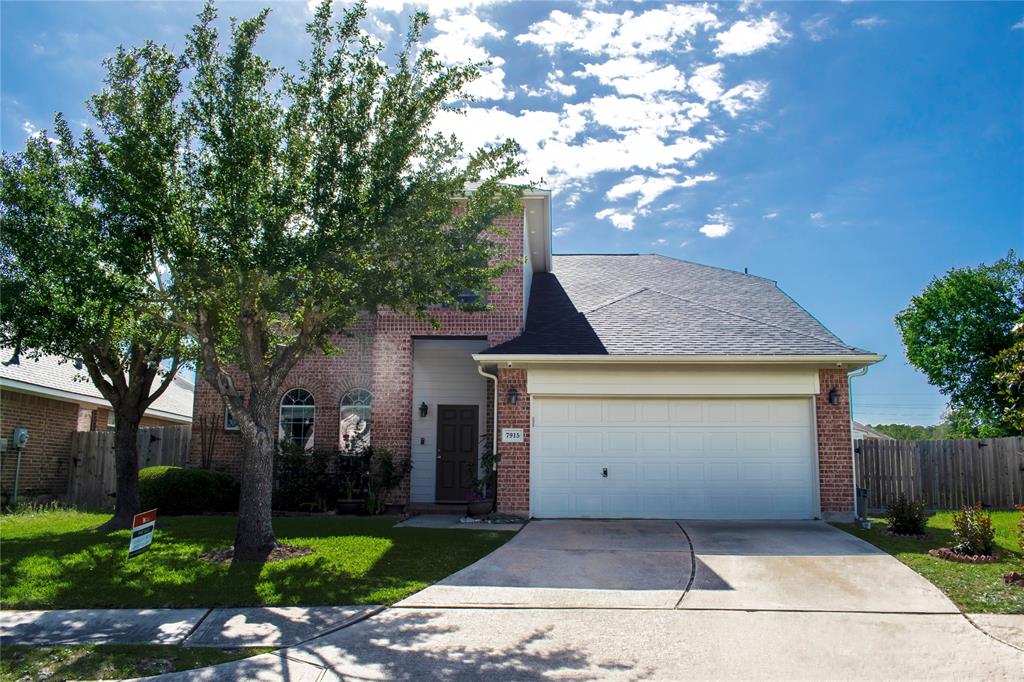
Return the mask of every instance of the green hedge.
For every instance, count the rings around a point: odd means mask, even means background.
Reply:
[[[187,515],[211,512],[230,512],[238,510],[239,484],[230,474],[210,470],[167,466],[154,466],[141,469],[139,473],[139,489],[141,508],[145,510],[157,508],[161,515]]]

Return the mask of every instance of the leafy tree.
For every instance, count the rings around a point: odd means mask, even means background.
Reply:
[[[965,437],[1015,435],[1023,431],[1013,423],[1011,398],[997,390],[996,376],[998,363],[995,358],[1014,343],[1012,328],[1024,319],[1024,262],[1012,252],[992,265],[954,269],[935,279],[895,317],[909,361],[950,399],[950,422],[958,434]]]
[[[180,332],[165,323],[170,311],[153,296],[148,278],[153,262],[153,236],[176,220],[176,156],[182,130],[172,104],[178,92],[181,66],[166,50],[149,43],[140,49],[120,50],[106,62],[106,87],[88,102],[103,139],[89,131],[77,142],[60,114],[55,120],[53,140],[44,132],[28,139],[23,153],[3,156],[0,172],[0,289],[0,342],[30,356],[46,353],[82,362],[94,385],[111,405],[116,416],[115,439],[117,481],[115,514],[105,527],[127,528],[139,510],[137,432],[144,412],[170,385],[183,357]]]
[[[897,440],[921,440],[944,439],[949,436],[951,429],[950,425],[945,423],[931,426],[896,424],[879,424],[871,427],[876,430]]]
[[[427,16],[414,15],[403,47],[390,66],[380,57],[383,47],[358,29],[366,8],[359,2],[332,22],[330,1],[324,0],[307,28],[312,51],[294,74],[275,68],[254,51],[269,12],[232,24],[229,44],[221,52],[213,4],[206,5],[188,39],[187,64],[194,74],[183,109],[188,130],[183,159],[189,203],[176,232],[161,245],[162,260],[170,265],[176,289],[172,299],[185,331],[198,340],[201,375],[219,392],[238,422],[243,448],[240,511],[235,541],[235,557],[262,556],[277,544],[271,526],[272,463],[277,439],[277,400],[283,382],[298,360],[315,351],[332,352],[331,335],[348,331],[359,318],[384,308],[425,318],[436,303],[465,308],[456,297],[461,290],[485,290],[516,256],[502,254],[493,221],[517,209],[522,189],[508,183],[522,172],[518,148],[512,141],[464,155],[457,140],[431,132],[437,112],[460,98],[466,85],[480,74],[480,65],[448,66],[420,44]]]
[[[1024,433],[1024,322],[1013,327],[1016,338],[1014,344],[996,356],[995,363],[997,371],[995,378],[997,389],[1004,405],[1004,417],[1006,422],[1019,433]]]

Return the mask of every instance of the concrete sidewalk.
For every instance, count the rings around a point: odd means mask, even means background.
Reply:
[[[335,631],[379,612],[383,606],[356,606],[220,608],[204,609],[93,609],[38,611],[0,611],[0,643],[45,646],[73,644],[153,644],[227,648],[244,647],[291,646]]]

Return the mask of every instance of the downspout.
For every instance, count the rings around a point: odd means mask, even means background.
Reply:
[[[853,477],[853,493],[855,522],[862,524],[867,524],[866,518],[860,518],[857,511],[857,467],[854,440],[852,427],[853,421],[853,406],[852,383],[849,379],[865,375],[868,370],[868,365],[861,368],[847,373],[848,383],[848,399],[849,419],[851,427],[851,453]]]
[[[489,379],[493,382],[493,395],[492,406],[493,404],[492,425],[492,449],[494,480],[494,505],[491,511],[496,511],[497,503],[497,495],[498,477],[496,472],[497,462],[497,447],[498,439],[497,435],[498,413],[498,379],[497,375],[488,373],[483,370],[482,366],[478,364],[477,369],[479,374],[483,377]]]

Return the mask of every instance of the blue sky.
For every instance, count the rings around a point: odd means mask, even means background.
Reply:
[[[770,277],[846,342],[890,356],[855,383],[855,418],[868,422],[936,423],[945,404],[941,395],[907,364],[891,318],[933,277],[953,267],[993,261],[1024,243],[1024,3],[767,3],[719,4],[490,2],[485,0],[456,0],[427,7],[436,20],[427,37],[448,60],[492,59],[492,67],[476,86],[466,116],[439,121],[471,147],[512,135],[527,150],[532,175],[554,189],[555,252],[654,252]],[[11,153],[61,111],[78,127],[90,124],[82,103],[101,83],[100,61],[118,45],[153,39],[180,51],[198,3],[5,2],[0,7],[2,26],[2,148]],[[307,3],[230,3],[221,4],[222,15],[250,16],[264,5],[274,9],[261,52],[280,65],[292,65],[303,53]],[[414,5],[394,0],[373,1],[366,30],[394,46]]]

